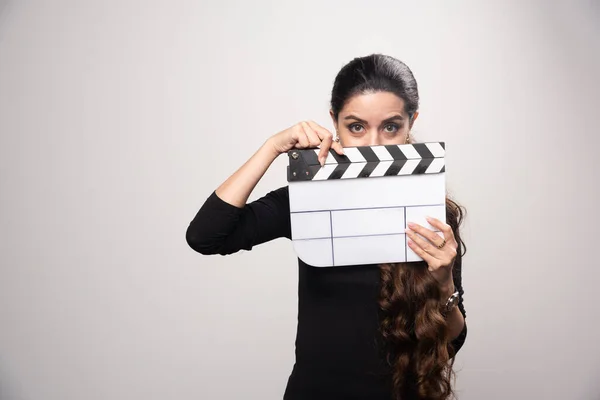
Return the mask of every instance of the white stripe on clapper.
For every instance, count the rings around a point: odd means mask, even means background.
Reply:
[[[398,175],[408,175],[412,174],[420,162],[420,159],[410,159],[406,161],[406,162],[400,171],[399,171]]]
[[[439,173],[444,166],[445,162],[444,163],[444,158],[435,158],[431,164],[430,164],[425,173],[427,174],[432,173]]]
[[[363,156],[358,149],[359,148],[353,147],[349,147],[351,148],[345,148],[344,151],[345,155],[349,158],[352,163],[359,162],[363,162],[362,163],[366,162],[365,158]]]
[[[391,161],[381,161],[376,167],[370,175],[370,177],[382,177],[389,168],[393,162],[393,161],[389,160]]]
[[[393,158],[387,149],[383,146],[376,146],[372,147],[372,149],[380,161],[393,161]]]
[[[338,164],[337,163],[335,164],[327,164],[316,173],[312,180],[327,180],[336,168]]]
[[[398,146],[399,148],[402,152],[409,160],[414,159],[422,159],[421,155],[417,152],[413,145],[407,144],[409,145],[400,145]]]
[[[365,166],[367,162],[364,162],[360,163],[352,163],[346,170],[342,176],[342,179],[354,178],[358,177],[358,176]]]
[[[428,148],[435,158],[444,157],[445,155],[445,150],[441,145],[440,143],[426,143],[427,148]]]
[[[325,164],[338,164],[335,158],[331,153],[332,152],[328,152],[327,155],[327,157],[325,161]],[[314,151],[318,158],[320,150],[321,149],[315,149]]]

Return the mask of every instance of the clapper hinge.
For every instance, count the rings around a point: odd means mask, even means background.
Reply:
[[[321,166],[318,161],[317,154],[313,151],[308,151],[290,150],[288,153],[289,161],[289,165],[287,168],[287,178],[288,182],[295,181],[305,181],[312,180],[314,176],[319,170]]]

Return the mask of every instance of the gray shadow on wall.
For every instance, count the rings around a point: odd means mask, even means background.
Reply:
[[[13,8],[14,4],[14,0],[0,0],[0,40],[1,42],[4,36],[4,32],[7,28],[9,16]]]
[[[24,396],[24,392],[19,386],[16,379],[12,375],[9,371],[6,364],[2,358],[0,358],[0,400],[27,400]]]

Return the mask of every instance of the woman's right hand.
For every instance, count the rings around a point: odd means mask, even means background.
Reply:
[[[300,149],[320,147],[318,158],[323,167],[330,148],[334,149],[339,154],[343,156],[344,152],[340,143],[333,140],[333,134],[324,128],[312,121],[303,121],[283,131],[276,134],[269,139],[278,155],[284,153],[294,148]]]

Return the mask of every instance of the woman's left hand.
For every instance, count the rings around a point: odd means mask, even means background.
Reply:
[[[440,285],[440,289],[444,292],[451,292],[453,289],[453,278],[452,269],[457,253],[458,246],[451,228],[448,224],[442,222],[434,218],[426,218],[431,226],[440,230],[443,234],[443,238],[437,233],[418,224],[409,223],[406,232],[409,238],[408,244],[412,250],[428,264],[428,269]]]

